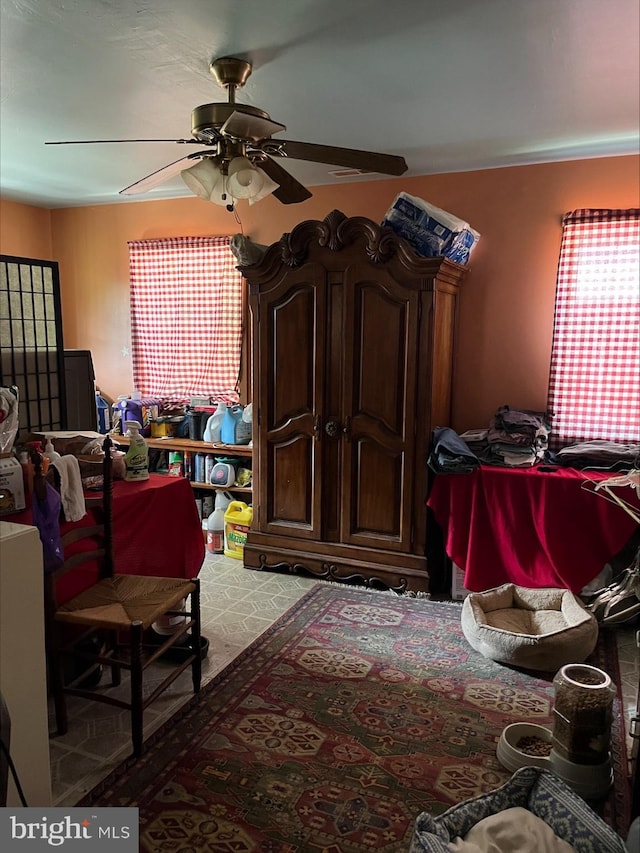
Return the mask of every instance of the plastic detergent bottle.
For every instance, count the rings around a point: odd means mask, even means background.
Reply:
[[[214,509],[209,515],[206,520],[207,530],[206,542],[208,551],[212,553],[223,553],[224,549],[224,534],[225,512],[233,498],[228,492],[222,491],[217,491],[215,497]]]
[[[224,537],[225,515],[225,510],[220,507],[216,507],[213,512],[209,515],[207,523],[207,550],[211,553],[223,553],[224,549]]]
[[[233,499],[233,497],[228,491],[216,490],[214,509],[219,509],[226,510]]]
[[[111,428],[111,410],[109,405],[105,399],[101,396],[100,391],[97,390],[95,396],[96,400],[97,422],[98,432],[105,434],[109,432]]]
[[[130,442],[124,458],[125,466],[125,480],[130,481],[141,481],[149,479],[148,460],[148,447],[146,442],[140,434],[141,426],[139,422],[133,421],[126,421],[127,429],[126,436],[129,437]]]
[[[242,407],[238,405],[233,406],[227,406],[226,411],[222,420],[221,431],[221,439],[222,443],[232,445],[236,444],[236,431],[238,423],[242,416]]]
[[[253,514],[252,507],[240,501],[232,501],[225,512],[224,517],[224,554],[235,559],[243,559],[244,549]]]
[[[215,413],[210,416],[207,422],[203,435],[203,441],[213,443],[219,443],[221,440],[221,430],[222,422],[224,418],[226,410],[226,405],[218,401]]]

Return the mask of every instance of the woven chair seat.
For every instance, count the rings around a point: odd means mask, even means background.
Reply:
[[[154,622],[168,610],[177,606],[191,593],[193,586],[191,581],[182,579],[146,576],[117,575],[101,580],[85,591],[58,607],[56,614],[56,620],[80,625],[89,624],[117,630],[127,630],[135,620],[141,622],[144,630],[148,629]]]

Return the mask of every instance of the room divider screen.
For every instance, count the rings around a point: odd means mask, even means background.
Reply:
[[[19,431],[52,431],[66,428],[64,356],[58,264],[54,262],[6,255],[0,255],[0,386],[16,385],[19,390]]]

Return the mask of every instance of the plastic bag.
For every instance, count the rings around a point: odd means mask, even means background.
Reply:
[[[467,264],[475,246],[481,235],[466,222],[448,212],[417,197],[402,192],[397,195],[393,204],[385,214],[382,225],[391,227],[398,235],[406,239],[420,255],[427,257],[444,256],[461,264]]]
[[[10,452],[19,428],[18,414],[19,396],[18,388],[15,386],[4,386],[0,387],[0,453],[6,454]]]
[[[32,504],[32,522],[38,529],[43,548],[43,562],[45,572],[52,572],[59,568],[64,560],[64,555],[60,532],[59,522],[61,506],[61,496],[48,481],[45,485],[45,496],[43,500],[38,499],[34,493]]]

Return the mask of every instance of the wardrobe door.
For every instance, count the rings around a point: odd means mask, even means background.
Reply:
[[[354,264],[345,271],[345,366],[343,408],[344,433],[342,451],[342,522],[341,541],[348,544],[404,551],[410,551],[412,533],[414,452],[416,421],[416,385],[418,342],[419,293],[396,282],[385,269],[373,270],[370,265]]]
[[[276,284],[260,292],[259,303],[254,308],[254,339],[260,349],[255,398],[258,404],[259,456],[259,528],[262,532],[307,539],[320,539],[322,526],[321,496],[322,444],[320,437],[322,410],[322,393],[325,383],[324,349],[326,305],[325,271],[318,264],[307,264],[296,270],[287,272]]]

